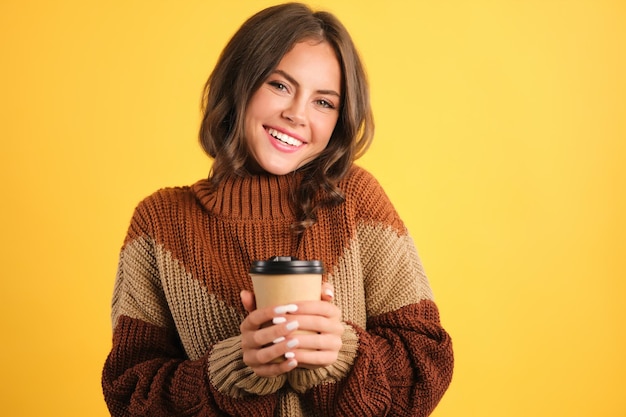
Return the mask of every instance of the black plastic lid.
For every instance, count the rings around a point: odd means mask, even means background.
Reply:
[[[266,260],[254,261],[250,268],[250,273],[257,274],[320,274],[324,273],[324,267],[322,261],[318,260],[312,260],[308,261],[300,260],[294,257],[284,256],[276,256]]]

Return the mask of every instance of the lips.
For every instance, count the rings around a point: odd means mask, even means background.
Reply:
[[[272,128],[266,128],[267,132],[273,137],[283,143],[291,146],[298,147],[303,146],[304,142],[289,135]]]

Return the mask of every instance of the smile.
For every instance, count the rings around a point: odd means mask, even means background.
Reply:
[[[267,130],[270,135],[283,143],[296,147],[302,146],[303,142],[288,135],[284,133],[278,131],[272,128],[268,128]]]

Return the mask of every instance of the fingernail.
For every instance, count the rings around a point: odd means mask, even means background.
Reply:
[[[290,348],[296,347],[299,343],[299,340],[297,339],[292,339],[288,342],[287,343],[287,347]]]
[[[325,294],[331,298],[335,297],[334,296],[334,294],[332,290],[331,289],[327,289],[323,292],[325,292]]]
[[[293,304],[289,304],[287,305],[279,306],[275,308],[274,312],[277,314],[281,314],[290,313],[296,312],[298,308],[297,305]]]
[[[294,359],[293,359],[288,362],[288,366],[293,368],[294,367],[297,365],[297,361]]]
[[[299,326],[299,324],[297,320],[294,320],[286,325],[287,330],[291,331],[297,329]]]
[[[284,323],[288,320],[284,317],[276,317],[272,319],[273,324],[279,324]]]
[[[279,337],[273,340],[273,344],[276,344],[281,342],[285,340],[285,337],[281,336],[282,337]]]
[[[285,358],[288,359],[293,359],[295,357],[295,353],[293,352],[286,352],[284,355]]]

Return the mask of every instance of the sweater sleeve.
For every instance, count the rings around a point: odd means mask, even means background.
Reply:
[[[351,323],[359,341],[351,371],[343,380],[334,384],[319,384],[304,394],[326,415],[349,416],[427,416],[431,414],[450,384],[453,370],[453,354],[451,338],[441,325],[438,309],[412,239],[380,185],[368,174],[358,182],[357,201],[356,241],[354,245],[359,247],[359,269],[364,282],[366,319],[366,327]]]
[[[217,362],[212,361],[211,356],[228,356],[232,363],[242,364],[240,343],[234,338],[220,342],[202,356],[194,360],[189,359],[182,345],[160,281],[154,242],[150,236],[149,216],[139,208],[135,212],[126,240],[122,249],[113,295],[112,308],[113,332],[112,348],[105,363],[102,375],[102,384],[105,400],[112,416],[222,416],[273,416],[278,400],[277,395],[255,395],[275,393],[284,383],[286,378],[261,378],[248,371],[248,377],[236,387],[227,388],[229,384],[234,384],[235,380],[226,378],[218,388],[211,380],[225,374]],[[239,372],[245,372],[245,366],[239,366]],[[209,375],[213,371],[217,376]]]

